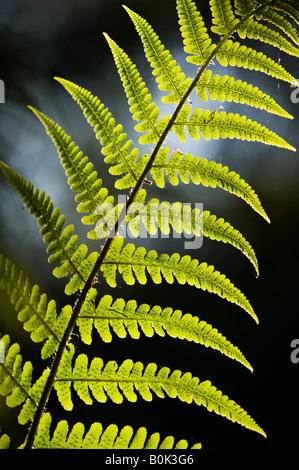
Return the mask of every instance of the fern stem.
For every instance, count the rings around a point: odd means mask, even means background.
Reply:
[[[66,329],[53,361],[49,375],[26,439],[25,446],[26,449],[31,449],[33,445],[34,439],[38,426],[43,414],[52,388],[54,383],[56,374],[64,351],[70,338],[80,312],[80,310],[87,294],[110,248],[113,238],[108,237],[103,247],[87,281],[85,283],[80,295],[74,305],[72,316]],[[115,225],[113,233],[117,236],[120,226],[124,222],[128,208],[133,202],[136,195],[146,180],[147,175],[150,171],[159,152],[167,136],[171,130],[181,110],[192,92],[195,88],[200,78],[221,47],[236,30],[253,15],[258,13],[272,4],[276,3],[276,0],[272,0],[251,11],[245,16],[226,33],[202,65],[192,82],[177,106],[164,131],[160,137],[143,172],[137,181]]]

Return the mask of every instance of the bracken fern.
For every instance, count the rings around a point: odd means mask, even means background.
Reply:
[[[258,323],[258,318],[245,294],[215,267],[188,255],[160,253],[125,241],[121,231],[125,223],[135,238],[143,231],[151,236],[169,235],[171,230],[230,244],[249,259],[258,275],[259,267],[254,249],[241,233],[227,221],[199,208],[191,209],[179,201],[173,203],[148,196],[153,186],[164,189],[168,183],[173,186],[192,183],[222,189],[240,198],[269,223],[269,218],[253,188],[236,173],[225,166],[166,146],[166,139],[172,131],[182,143],[188,139],[235,139],[258,142],[294,151],[294,147],[265,126],[237,113],[221,111],[222,105],[210,110],[196,106],[211,100],[247,105],[287,119],[293,119],[273,98],[251,84],[229,76],[214,73],[215,60],[223,67],[229,65],[258,71],[276,79],[299,85],[287,71],[265,54],[235,40],[235,35],[265,43],[295,57],[299,56],[299,39],[291,22],[299,23],[298,4],[291,0],[254,1],[250,0],[210,0],[212,25],[210,34],[194,0],[177,0],[177,13],[187,62],[196,66],[193,79],[186,75],[148,22],[128,7],[124,7],[140,37],[144,52],[162,95],[162,103],[172,106],[173,113],[167,114],[154,102],[147,86],[136,66],[123,49],[104,32],[122,82],[141,147],[136,147],[102,102],[88,90],[63,78],[54,77],[79,105],[99,142],[104,159],[115,179],[115,193],[111,194],[103,185],[92,163],[60,126],[39,110],[29,107],[43,124],[56,147],[83,224],[90,228],[86,235],[94,242],[95,250],[89,253],[88,245],[80,244],[73,225],[66,225],[66,218],[53,204],[50,198],[4,162],[0,162],[1,171],[37,220],[56,278],[66,278],[65,295],[76,294],[76,301],[58,309],[55,300],[49,299],[38,285],[31,286],[28,276],[3,255],[0,256],[0,286],[7,294],[24,329],[35,343],[41,343],[41,357],[48,363],[38,378],[33,380],[33,363],[22,359],[19,343],[12,343],[8,334],[1,336],[0,391],[9,407],[20,407],[19,424],[29,424],[29,430],[18,448],[109,449],[185,449],[191,446],[186,440],[168,436],[162,439],[159,433],[149,434],[143,426],[135,430],[129,425],[120,428],[114,423],[105,427],[97,421],[88,426],[78,422],[71,426],[65,419],[54,424],[48,404],[50,395],[56,394],[61,407],[69,411],[74,409],[74,395],[85,404],[146,400],[169,397],[204,407],[264,436],[265,432],[244,409],[206,380],[202,381],[191,373],[126,358],[119,364],[79,352],[73,342],[73,330],[85,345],[113,341],[114,337],[139,339],[142,334],[149,338],[156,335],[190,341],[209,347],[238,362],[251,371],[253,367],[238,348],[213,326],[192,313],[184,313],[172,306],[141,303],[131,299],[108,295],[104,292],[104,280],[111,287],[117,287],[121,278],[126,285],[154,283],[186,284],[216,295],[242,308]],[[0,438],[0,449],[9,448],[11,439],[5,433]],[[126,192],[125,200],[116,202],[117,190]],[[141,153],[144,144],[152,145],[151,153]],[[191,445],[192,450],[202,448],[199,443]]]

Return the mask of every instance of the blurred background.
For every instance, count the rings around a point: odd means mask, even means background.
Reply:
[[[256,278],[252,265],[237,249],[205,238],[201,249],[187,253],[210,264],[227,275],[251,302],[260,321],[259,326],[240,308],[208,293],[193,288],[167,284],[126,287],[121,281],[117,289],[110,289],[101,278],[99,293],[182,310],[210,323],[241,350],[254,368],[254,373],[213,350],[190,342],[159,337],[147,338],[142,334],[140,340],[114,338],[112,343],[105,345],[95,333],[92,348],[87,348],[74,337],[80,351],[100,356],[106,361],[113,359],[119,363],[126,358],[190,372],[202,380],[207,379],[245,409],[267,433],[267,439],[193,404],[188,405],[177,400],[154,398],[150,404],[139,399],[137,403],[84,405],[74,399],[80,418],[88,429],[90,422],[99,421],[105,426],[109,424],[144,426],[151,432],[159,431],[161,436],[174,435],[176,439],[186,438],[190,443],[202,442],[204,449],[212,451],[249,449],[253,452],[293,449],[297,442],[297,425],[299,417],[298,380],[299,365],[291,361],[291,341],[299,337],[297,292],[299,153],[258,144],[233,140],[188,142],[182,145],[172,134],[166,142],[171,151],[177,146],[183,151],[218,162],[237,172],[255,189],[271,221],[270,225],[241,200],[221,190],[182,184],[178,187],[166,186],[167,193],[152,186],[150,195],[172,201],[201,202],[205,210],[225,219],[241,232],[255,249],[260,264],[260,277]],[[107,188],[114,193],[114,179],[109,173],[92,130],[85,120],[80,109],[53,77],[60,76],[86,88],[101,99],[137,147],[138,139],[110,50],[102,33],[107,32],[129,55],[135,63],[158,105],[162,96],[144,56],[140,40],[120,0],[43,0],[1,0],[0,5],[0,79],[5,83],[5,103],[0,104],[0,158],[21,173],[36,186],[50,195],[53,202],[76,228],[80,241],[95,249],[97,245],[86,240],[83,227],[54,146],[41,124],[27,106],[34,106],[59,123],[91,160]],[[49,298],[55,298],[58,308],[75,300],[64,296],[64,283],[54,278],[37,224],[4,178],[0,176],[0,250],[28,274],[33,284],[38,283]],[[299,146],[298,124],[299,104],[290,96],[299,97],[290,85],[251,71],[218,66],[215,62],[213,72],[231,75],[253,84],[271,96],[295,118],[287,120],[244,105],[222,104],[226,112],[234,111],[258,121],[277,133],[295,147]],[[197,69],[186,62],[181,39],[174,0],[127,0],[126,5],[147,19],[187,75],[194,77]],[[24,359],[35,362],[36,378],[45,365],[40,359],[40,346],[32,343],[19,323],[6,295],[0,292],[0,332],[9,334],[14,342],[19,342]],[[16,421],[18,410],[8,409],[0,397],[1,431],[9,434],[16,446],[24,438],[24,430]],[[275,48],[262,47],[263,51],[284,66],[295,78],[299,79],[299,62]],[[146,239],[146,246],[161,252],[184,252],[184,239],[158,240]],[[79,419],[61,410],[53,393],[48,406],[56,421],[67,418],[71,424]],[[210,22],[208,2],[197,2],[208,26]],[[220,102],[199,103],[202,108],[215,109]],[[249,40],[250,47],[261,50],[261,44]],[[162,107],[161,113],[169,114],[175,108]]]

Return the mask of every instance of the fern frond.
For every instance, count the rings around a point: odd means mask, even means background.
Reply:
[[[234,26],[238,23],[238,19],[235,17],[232,9],[230,0],[210,0],[211,11],[213,17],[212,19],[213,25],[211,28],[212,32],[224,36],[228,34]]]
[[[40,289],[38,285],[34,285],[31,290],[29,286],[29,281],[22,271],[18,270],[11,261],[0,254],[0,289],[4,290],[9,295],[10,300],[18,315],[18,320],[22,323],[25,330],[30,333],[31,338],[35,343],[45,342],[42,348],[41,356],[44,360],[49,357],[56,351],[72,313],[72,309],[70,305],[65,305],[57,316],[56,306],[56,302],[53,300],[48,301],[46,294],[40,294]]]
[[[146,284],[147,280],[146,271],[154,283],[160,284],[163,278],[171,285],[176,278],[179,284],[186,284],[214,293],[227,300],[238,305],[246,311],[258,322],[258,320],[249,302],[243,293],[232,284],[231,281],[213,267],[208,265],[204,262],[200,264],[197,259],[192,259],[187,255],[181,258],[179,254],[175,253],[170,256],[167,254],[158,255],[156,251],[152,250],[146,252],[145,248],[140,247],[135,250],[135,246],[131,243],[123,246],[124,240],[120,237],[113,239],[110,249],[103,262],[101,269],[108,284],[112,287],[116,287],[116,274],[118,270],[126,284],[133,285],[136,279],[141,284]]]
[[[177,233],[181,233],[193,234],[198,237],[202,235],[211,239],[228,243],[240,250],[252,263],[258,276],[259,271],[256,256],[252,247],[243,236],[227,222],[223,219],[217,219],[216,215],[211,215],[209,211],[202,211],[197,207],[191,209],[190,205],[183,204],[179,202],[171,203],[167,201],[160,202],[158,199],[154,198],[145,203],[146,195],[144,188],[137,193],[133,203],[128,208],[126,218],[127,225],[134,237],[139,237],[143,226],[150,235],[156,236],[158,227],[164,235],[170,235],[170,225]]]
[[[98,252],[93,252],[87,256],[88,249],[85,243],[77,246],[78,236],[73,234],[74,230],[73,225],[69,225],[64,228],[65,216],[60,214],[59,208],[54,208],[49,196],[44,191],[39,192],[38,188],[34,188],[33,184],[6,164],[0,161],[0,169],[9,182],[19,194],[25,205],[29,208],[31,213],[38,219],[38,224],[42,227],[40,232],[43,236],[44,242],[48,244],[47,252],[51,253],[48,259],[49,263],[61,264],[52,271],[55,276],[60,278],[72,276],[65,288],[65,293],[70,295],[82,288],[91,271],[98,256]]]
[[[45,115],[39,111],[30,106],[30,108],[40,120],[46,128],[47,132],[56,146],[61,162],[68,177],[68,183],[71,190],[77,192],[75,199],[78,203],[77,209],[79,213],[89,214],[82,217],[82,223],[88,225],[95,225],[101,217],[95,212],[99,204],[106,203],[113,204],[114,200],[113,196],[109,196],[107,188],[102,187],[102,180],[98,178],[97,174],[92,164],[75,143],[71,141],[71,137],[65,133],[61,127]]]
[[[283,12],[283,14],[287,15],[295,22],[299,25],[299,15],[298,4],[296,0],[295,1],[289,0],[286,1],[282,0],[283,1],[278,1],[273,4],[273,9]]]
[[[280,14],[276,11],[273,10],[269,10],[263,13],[263,20],[273,24],[275,26],[280,29],[288,36],[298,45],[299,45],[299,37],[295,30],[287,20]]]
[[[17,407],[23,404],[22,408],[18,416],[18,420],[20,424],[26,424],[33,416],[35,412],[49,373],[50,372],[46,369],[41,376],[32,386],[32,376],[33,368],[31,362],[28,361],[23,364],[22,357],[20,353],[20,346],[16,343],[10,345],[10,339],[8,335],[4,335],[1,339],[4,345],[5,352],[4,356],[5,360],[4,363],[0,363],[0,394],[5,397],[7,406],[12,407]]]
[[[95,302],[97,293],[96,289],[90,289],[82,307],[78,318],[77,323],[82,341],[87,344],[91,344],[93,328],[95,328],[103,341],[108,342],[112,342],[112,330],[119,338],[124,338],[128,335],[135,339],[140,339],[140,330],[146,337],[152,337],[155,333],[164,338],[166,334],[171,337],[194,342],[217,350],[228,357],[239,362],[252,371],[252,367],[239,349],[230,342],[215,328],[204,321],[200,321],[199,318],[188,313],[184,314],[179,310],[173,310],[171,307],[163,308],[157,305],[151,307],[147,304],[140,304],[139,306],[135,300],[126,301],[120,298],[114,300],[110,295],[106,295],[101,298],[97,306],[95,306]]]
[[[179,176],[183,183],[187,184],[191,181],[196,185],[201,184],[215,188],[218,187],[241,198],[248,204],[258,213],[269,222],[269,219],[263,208],[259,199],[252,187],[240,177],[237,173],[230,171],[228,167],[214,161],[209,162],[206,158],[195,157],[190,154],[183,155],[180,151],[174,151],[168,159],[169,152],[169,148],[164,147],[157,156],[151,170],[151,174],[158,187],[165,188],[165,175],[171,184],[175,186],[179,184]]]
[[[0,450],[6,450],[10,448],[10,439],[8,435],[6,434],[0,434]],[[1,432],[1,427],[0,430]]]
[[[191,78],[186,78],[180,67],[172,57],[169,51],[165,47],[149,23],[139,15],[128,8],[129,7],[123,6],[129,15],[142,41],[146,57],[153,69],[153,74],[156,78],[160,90],[171,93],[162,98],[162,103],[179,103],[179,102],[185,94],[192,82]]]
[[[175,442],[173,436],[168,436],[162,440],[159,433],[148,435],[146,428],[142,427],[137,429],[135,432],[131,426],[124,426],[120,431],[115,424],[111,424],[104,429],[101,423],[97,422],[92,424],[86,433],[83,423],[77,423],[70,429],[66,420],[60,421],[57,425],[51,438],[51,427],[52,418],[50,414],[46,413],[42,418],[35,438],[33,448],[38,449],[52,448],[59,449],[132,449],[188,449],[200,449],[202,444],[195,444],[189,447],[187,440],[182,440]]]
[[[277,104],[270,96],[264,93],[257,87],[240,80],[235,80],[234,78],[227,75],[223,76],[216,74],[212,74],[212,70],[206,70],[199,79],[196,89],[198,95],[202,101],[207,101],[209,98],[213,100],[218,100],[222,102],[226,101],[245,104],[286,118],[293,119],[291,115]]]
[[[243,40],[247,37],[250,39],[255,39],[271,45],[278,48],[286,53],[294,56],[299,58],[299,49],[297,48],[284,37],[276,31],[256,21],[251,18],[251,19],[243,23],[242,26],[237,29],[239,35]]]
[[[212,42],[207,32],[204,21],[194,2],[191,0],[177,0],[177,9],[181,33],[183,38],[184,46],[184,50],[187,54],[186,61],[197,65],[201,65],[208,58],[215,46]]]
[[[222,218],[218,218],[214,215],[211,215],[209,211],[203,211],[203,235],[212,239],[226,243],[228,243],[240,250],[252,263],[256,271],[257,276],[259,275],[259,271],[257,259],[254,251],[252,247],[242,234]]]
[[[235,14],[240,16],[243,17],[250,13],[251,12],[256,8],[256,5],[253,0],[234,0],[235,12]],[[264,11],[263,14],[264,16]]]
[[[89,124],[90,124],[102,146],[101,152],[105,157],[105,162],[110,165],[109,171],[112,175],[119,176],[124,176],[115,182],[116,189],[124,189],[135,186],[136,182],[142,173],[149,158],[149,155],[144,155],[138,160],[139,152],[138,148],[133,148],[133,141],[127,140],[127,135],[122,132],[122,125],[116,125],[115,121],[108,109],[104,107],[104,105],[97,97],[92,95],[89,91],[67,80],[61,78],[55,77],[56,80],[62,84],[72,97],[80,106]]]
[[[122,403],[125,397],[129,402],[136,402],[139,394],[145,401],[152,401],[154,395],[163,399],[166,395],[172,398],[177,398],[190,404],[194,401],[198,405],[203,405],[209,410],[240,424],[265,436],[264,432],[247,412],[221,392],[207,380],[202,382],[196,377],[192,377],[191,373],[182,373],[179,369],[171,372],[169,368],[163,367],[157,372],[157,365],[153,363],[148,364],[145,368],[141,362],[134,363],[129,359],[124,361],[119,367],[115,361],[110,361],[105,364],[101,358],[94,358],[89,365],[86,354],[81,354],[76,357],[74,364],[72,364],[74,356],[74,347],[70,352],[65,352],[54,383],[58,398],[62,406],[67,410],[71,410],[73,406],[71,394],[72,384],[74,390],[82,401],[87,404],[91,404],[94,398],[101,403],[105,403],[108,397],[116,404]]]
[[[288,83],[297,83],[294,77],[289,73],[279,64],[264,54],[244,45],[240,45],[238,41],[227,40],[216,54],[217,61],[224,67],[228,65],[240,67],[252,70],[259,71],[277,79],[285,81]]]
[[[160,111],[156,104],[151,100],[151,96],[135,65],[123,50],[105,33],[105,37],[113,54],[114,59],[126,93],[130,107],[131,112],[134,120],[140,121],[135,127],[136,132],[148,132],[138,139],[140,144],[149,144],[157,142],[161,136],[170,119],[168,115],[159,120]]]
[[[190,117],[191,105],[186,105],[178,116],[177,120],[173,126],[173,130],[183,143],[186,141],[185,127],[186,127],[192,138],[196,140],[200,138],[199,131],[206,140],[223,138],[238,139],[258,142],[283,148],[294,151],[297,150],[275,133],[259,123],[236,113],[227,113],[224,111],[219,112],[216,110],[211,112],[207,109],[203,111],[202,109],[198,108],[194,110]]]

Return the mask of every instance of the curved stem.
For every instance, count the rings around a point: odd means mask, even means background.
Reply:
[[[71,335],[87,293],[91,287],[96,276],[110,248],[112,242],[114,238],[107,238],[105,243],[93,268],[77,300],[74,305],[73,312],[57,351],[53,361],[49,375],[41,398],[39,403],[26,439],[25,448],[29,449],[32,448],[35,435],[49,397],[62,356],[65,349],[70,339]],[[242,18],[219,42],[200,68],[196,76],[190,85],[188,89],[177,106],[168,124],[160,137],[142,174],[136,183],[115,225],[113,232],[116,237],[122,223],[123,223],[129,207],[132,203],[136,195],[146,181],[146,177],[153,165],[157,155],[174,124],[178,115],[192,92],[195,88],[200,78],[208,66],[222,46],[237,29],[252,16],[277,1],[272,0],[255,9]]]

